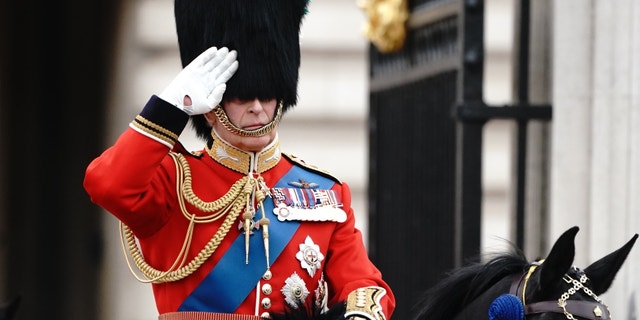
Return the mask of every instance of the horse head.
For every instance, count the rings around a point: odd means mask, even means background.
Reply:
[[[575,251],[575,237],[580,228],[574,227],[564,232],[556,241],[546,258],[531,262],[527,261],[519,249],[498,256],[485,263],[475,263],[454,270],[445,278],[426,292],[422,302],[418,305],[417,316],[413,319],[446,320],[486,319],[493,320],[548,320],[575,319],[606,320],[611,318],[609,309],[599,296],[608,290],[638,237],[637,233],[622,247],[593,263],[583,270],[573,266]]]
[[[522,318],[508,316],[511,320],[524,319],[525,315],[529,319],[580,319],[603,320],[611,319],[609,307],[598,297],[608,290],[639,235],[635,234],[624,246],[593,263],[583,270],[572,265],[575,253],[574,241],[579,228],[573,227],[563,233],[557,240],[546,258],[532,263],[518,276],[514,280],[510,289],[510,296],[499,297],[493,304],[506,304],[499,299],[509,299],[516,301],[513,296],[517,297],[517,301],[510,308],[519,309],[518,313],[522,313]],[[503,319],[503,311],[490,309],[490,319],[498,320]]]

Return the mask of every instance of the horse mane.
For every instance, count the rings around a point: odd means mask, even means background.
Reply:
[[[511,250],[505,253],[495,254],[488,256],[489,260],[485,263],[475,262],[449,272],[445,274],[445,278],[426,291],[414,309],[418,311],[415,319],[451,319],[466,305],[470,303],[506,276],[521,272],[530,264],[522,251],[511,245]]]

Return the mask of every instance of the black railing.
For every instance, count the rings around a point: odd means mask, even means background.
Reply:
[[[518,139],[516,167],[516,244],[522,248],[524,244],[524,200],[526,145],[526,125],[532,119],[551,120],[551,105],[529,105],[528,100],[528,0],[521,3],[522,26],[519,30],[518,59],[518,100],[514,105],[489,106],[483,100],[484,56],[484,2],[480,0],[450,1],[421,0],[408,2],[411,12],[404,48],[392,54],[379,53],[372,45],[370,52],[370,164],[369,172],[370,246],[371,255],[394,290],[398,304],[394,319],[409,319],[412,307],[421,293],[436,282],[449,270],[478,259],[480,249],[482,206],[482,149],[484,124],[491,119],[512,119],[518,123]]]

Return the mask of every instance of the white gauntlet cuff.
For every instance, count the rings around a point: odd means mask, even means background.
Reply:
[[[382,310],[380,303],[381,298],[386,294],[386,290],[381,287],[372,286],[355,289],[347,297],[345,318],[350,319],[387,320]]]

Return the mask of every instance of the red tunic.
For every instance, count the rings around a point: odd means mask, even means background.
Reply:
[[[191,190],[203,202],[213,202],[225,195],[233,184],[255,169],[273,193],[278,188],[297,199],[287,198],[282,206],[293,208],[301,203],[308,209],[297,212],[312,213],[317,194],[336,196],[334,202],[346,215],[344,222],[305,218],[280,221],[274,209],[278,202],[273,195],[264,199],[265,215],[269,220],[270,279],[262,278],[267,266],[261,230],[255,229],[250,237],[249,262],[245,262],[245,246],[243,229],[236,227],[242,222],[242,212],[210,257],[188,276],[180,280],[152,284],[159,314],[178,311],[205,311],[257,315],[284,311],[289,301],[309,304],[324,299],[319,287],[326,282],[328,306],[347,300],[348,295],[358,288],[379,287],[386,290],[379,303],[388,320],[396,305],[391,289],[382,279],[381,273],[368,259],[360,231],[356,229],[350,191],[346,184],[293,158],[281,155],[276,141],[262,154],[244,154],[216,139],[214,145],[197,154],[187,153],[178,143],[172,152],[184,155],[191,174]],[[169,270],[178,257],[190,224],[180,207],[176,184],[176,163],[169,154],[188,118],[184,113],[154,96],[117,142],[91,163],[87,169],[84,185],[93,202],[110,212],[132,230],[138,239],[146,262],[156,270]],[[226,216],[213,221],[195,224],[185,264],[193,260],[218,231]],[[235,164],[240,156],[258,160],[245,170]],[[209,214],[186,202],[185,208],[188,213],[201,217]],[[257,222],[263,215],[259,207],[255,214]]]

